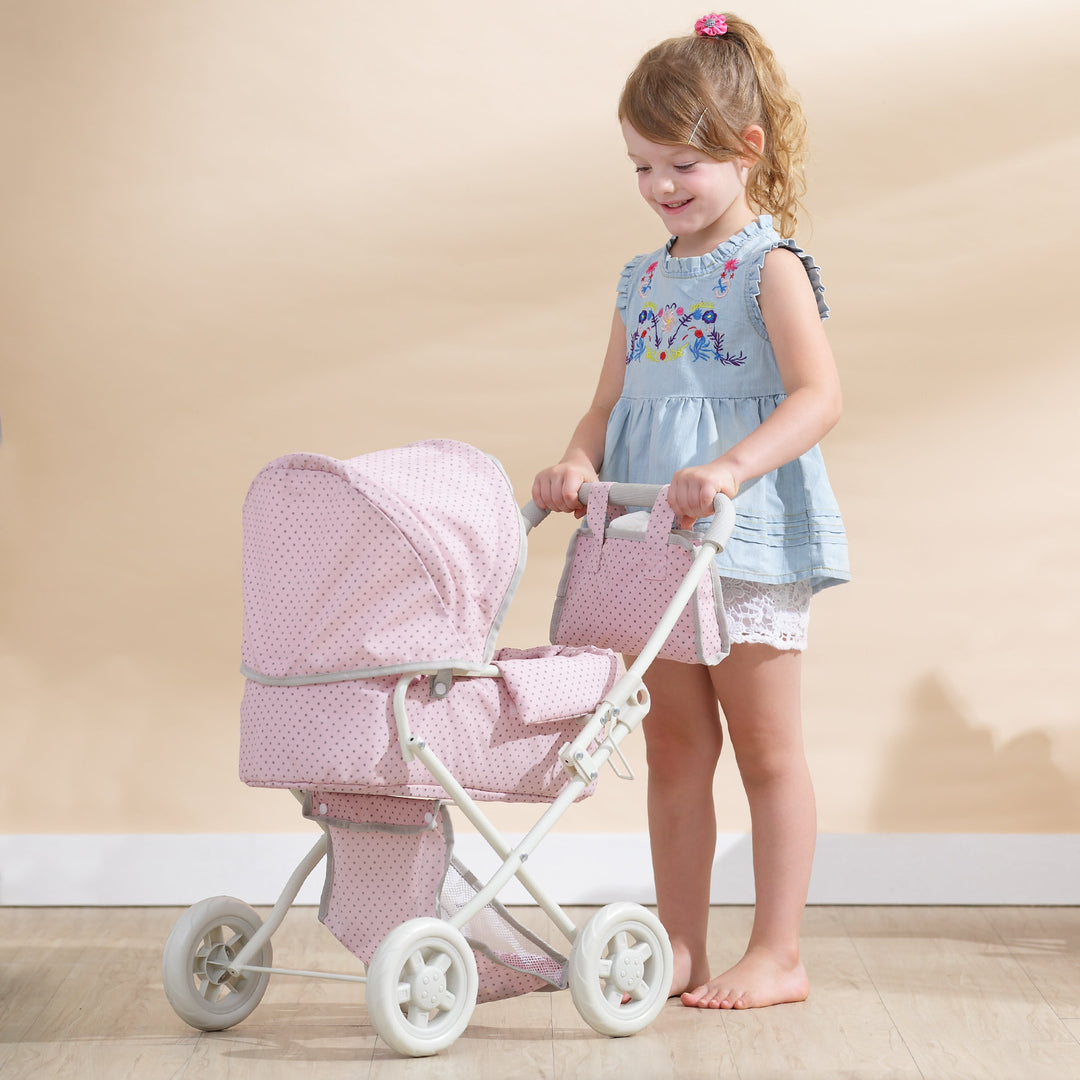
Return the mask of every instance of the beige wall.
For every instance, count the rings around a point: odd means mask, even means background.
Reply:
[[[593,386],[622,261],[663,239],[634,191],[612,114],[621,79],[645,46],[691,25],[700,4],[597,0],[514,6],[489,0],[399,5],[365,2],[35,0],[0,4],[0,76],[5,86],[3,278],[0,621],[0,833],[283,831],[302,827],[288,796],[245,789],[236,778],[239,625],[239,509],[249,480],[267,459],[301,448],[344,457],[436,434],[469,440],[502,459],[523,502],[534,471],[558,455]],[[846,417],[825,447],[851,535],[856,581],[817,600],[806,668],[806,729],[824,831],[1080,831],[1080,741],[1076,685],[1078,496],[1076,271],[1080,14],[1073,3],[1033,0],[1019,26],[1010,4],[987,0],[877,8],[859,3],[764,0],[744,6],[782,56],[812,118],[812,225],[800,238],[823,265],[835,316],[829,330],[846,385]],[[540,529],[504,644],[540,643],[569,525],[564,519]],[[643,830],[643,787],[612,782],[565,824],[574,829]],[[723,830],[747,824],[730,761],[717,782]],[[499,820],[510,828],[525,819],[512,807]]]

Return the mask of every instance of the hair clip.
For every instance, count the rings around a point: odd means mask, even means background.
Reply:
[[[695,24],[695,32],[700,36],[719,36],[725,34],[728,28],[724,15],[712,13],[698,19]]]
[[[693,141],[700,126],[708,111],[706,107],[701,113],[687,141],[687,145],[693,145]]]

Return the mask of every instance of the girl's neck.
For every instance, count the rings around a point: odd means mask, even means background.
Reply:
[[[757,216],[747,203],[741,201],[731,207],[719,218],[708,227],[697,232],[676,236],[669,249],[669,254],[674,257],[683,258],[701,256],[711,252],[757,220]]]

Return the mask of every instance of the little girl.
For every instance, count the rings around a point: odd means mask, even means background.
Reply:
[[[817,444],[840,418],[841,397],[837,371],[821,322],[828,315],[817,265],[791,239],[802,189],[806,122],[773,55],[754,28],[734,15],[699,18],[694,34],[664,42],[645,55],[625,83],[618,114],[641,194],[672,236],[661,249],[628,262],[619,283],[610,339],[593,402],[578,425],[561,462],[538,473],[531,494],[541,508],[581,513],[577,490],[588,480],[670,484],[668,500],[685,528],[709,514],[718,491],[735,499],[736,528],[718,560],[732,645],[729,657],[713,668],[657,659],[645,675],[653,706],[644,723],[648,768],[648,814],[659,915],[671,938],[676,964],[671,992],[690,1007],[745,1008],[803,1000],[809,989],[798,945],[816,838],[815,802],[801,735],[800,672],[812,592],[849,579],[845,532]],[[722,709],[751,812],[756,904],[752,932],[743,958],[726,972],[710,975],[706,949],[710,878],[716,836],[713,780],[723,740]]]

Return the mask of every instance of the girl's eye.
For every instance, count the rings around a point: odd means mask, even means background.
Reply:
[[[648,166],[640,165],[635,167],[635,172],[639,174],[646,173],[650,171]]]
[[[684,172],[691,170],[695,166],[696,162],[689,162],[691,163],[677,164],[674,166],[677,171]]]

